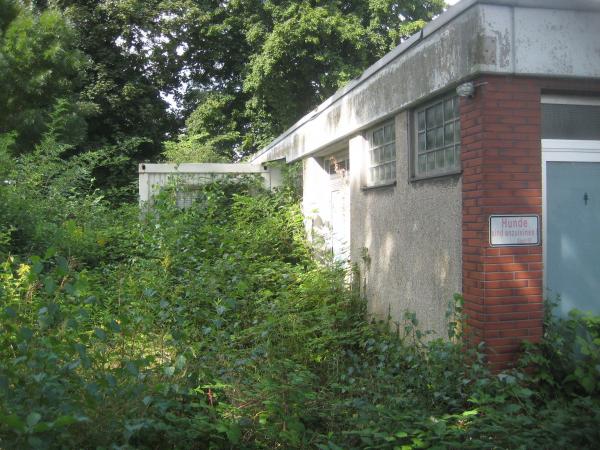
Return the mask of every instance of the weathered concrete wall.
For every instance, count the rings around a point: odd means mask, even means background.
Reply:
[[[592,78],[600,75],[600,3],[589,0],[464,0],[431,23],[419,34],[413,36],[364,72],[360,78],[352,82],[298,122],[269,146],[254,157],[253,162],[285,158],[289,161],[297,160],[328,147],[338,141],[351,138],[356,132],[372,125],[439,92],[482,73]]]
[[[445,337],[447,328],[445,313],[454,293],[461,291],[462,220],[460,175],[409,183],[409,144],[407,121],[408,114],[404,112],[395,118],[396,131],[397,183],[393,186],[363,190],[361,176],[367,150],[366,141],[361,134],[350,141],[351,225],[352,242],[351,251],[353,261],[360,265],[370,313],[386,318],[389,311],[394,321],[401,320],[405,310],[415,311],[423,329],[435,331],[438,336]],[[363,260],[366,253],[370,264]]]

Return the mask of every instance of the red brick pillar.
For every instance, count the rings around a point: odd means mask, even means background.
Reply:
[[[489,216],[495,214],[539,215],[541,226],[542,203],[541,180],[540,89],[535,80],[510,77],[488,77],[473,80],[477,86],[473,98],[462,98],[460,103],[463,212],[463,291],[468,325],[475,342],[485,341],[489,363],[497,369],[509,366],[516,361],[522,340],[539,341],[543,331],[543,274],[541,246],[513,247],[491,247],[489,237]]]

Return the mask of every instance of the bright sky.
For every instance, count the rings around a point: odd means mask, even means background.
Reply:
[[[452,5],[456,4],[459,0],[446,0],[446,3],[450,5]]]

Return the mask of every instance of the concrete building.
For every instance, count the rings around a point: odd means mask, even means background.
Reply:
[[[340,258],[348,257],[359,266],[371,313],[400,319],[405,309],[415,311],[423,327],[445,336],[447,303],[457,291],[464,294],[468,323],[477,339],[486,341],[490,363],[502,366],[514,360],[522,340],[536,341],[542,336],[543,298],[560,294],[564,311],[574,307],[600,312],[600,29],[600,2],[596,0],[462,0],[384,57],[253,157],[253,164],[273,160],[304,161],[304,207],[310,232],[323,235],[326,244]]]

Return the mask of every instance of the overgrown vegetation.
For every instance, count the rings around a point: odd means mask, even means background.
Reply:
[[[142,220],[136,206],[110,204],[89,180],[95,166],[119,163],[106,151],[64,161],[60,156],[65,149],[46,136],[42,145],[29,156],[16,159],[6,153],[11,138],[1,141],[0,159],[0,217],[0,448],[17,448],[597,448],[600,442],[599,319],[579,316],[560,324],[549,314],[545,342],[527,348],[523,369],[497,375],[489,373],[477,352],[465,349],[459,338],[426,340],[410,312],[398,331],[368,318],[360,295],[351,289],[341,268],[315,262],[303,237],[302,220],[294,192],[288,188],[274,194],[262,191],[252,179],[207,185],[195,206],[185,211],[177,209],[168,190]]]
[[[569,321],[557,321],[549,312],[544,342],[526,346],[522,368],[498,375],[489,373],[478,351],[464,347],[461,340],[460,296],[452,303],[451,340],[427,338],[409,311],[400,329],[369,319],[359,292],[353,290],[343,269],[329,262],[316,261],[304,238],[298,200],[291,188],[268,194],[252,179],[206,185],[198,202],[190,210],[178,210],[168,189],[144,217],[132,203],[135,161],[160,155],[177,162],[231,160],[253,152],[442,10],[442,0],[190,1],[142,1],[0,0],[0,448],[321,448],[598,448],[600,441],[600,319],[575,313]],[[164,94],[173,95],[180,109],[170,112]]]

